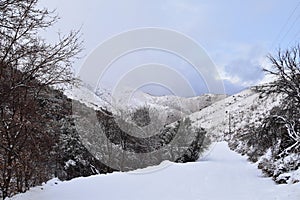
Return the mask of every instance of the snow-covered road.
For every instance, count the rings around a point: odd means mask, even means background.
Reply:
[[[269,178],[263,177],[261,173],[254,164],[249,163],[246,158],[230,150],[225,142],[221,142],[216,144],[210,154],[198,162],[183,164],[178,164],[166,162],[162,163],[160,167],[152,167],[131,173],[116,173],[105,175],[98,175],[85,178],[78,178],[70,181],[60,182],[54,179],[43,186],[34,188],[24,194],[17,195],[11,199],[15,200],[98,200],[102,199],[123,200],[157,200],[159,199],[164,200],[168,199],[173,200],[256,200],[300,200],[300,184],[288,185],[277,185]]]

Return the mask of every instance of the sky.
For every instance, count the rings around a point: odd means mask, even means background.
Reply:
[[[217,71],[216,80],[221,80],[224,86],[224,92],[228,94],[234,94],[245,88],[266,81],[262,68],[271,66],[266,57],[269,53],[274,54],[279,48],[286,49],[296,44],[300,39],[300,0],[247,0],[243,1],[233,0],[224,1],[220,0],[116,0],[90,0],[82,1],[76,0],[52,1],[40,0],[41,6],[56,10],[61,19],[56,25],[43,34],[49,40],[56,38],[56,32],[68,33],[71,29],[81,29],[82,37],[84,41],[84,50],[81,57],[73,66],[79,75],[83,65],[101,44],[111,38],[121,33],[137,29],[152,27],[175,31],[192,39],[203,49],[214,64]],[[177,55],[156,49],[144,49],[123,55],[108,67],[98,84],[110,87],[116,87],[127,74],[139,66],[150,63],[157,63],[165,66],[181,75],[181,76],[193,90],[195,95],[211,92],[207,84],[206,77],[199,75],[191,64]],[[185,89],[178,83],[176,89],[170,88],[166,85],[154,81],[152,85],[148,83],[134,86],[153,94],[159,95]],[[155,77],[155,73],[145,72],[141,77]],[[174,82],[178,81],[178,77],[174,76]]]

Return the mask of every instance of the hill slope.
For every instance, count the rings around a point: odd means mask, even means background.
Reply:
[[[280,97],[276,96],[271,96],[266,99],[261,99],[260,94],[250,89],[247,89],[237,94],[230,96],[211,105],[205,108],[198,112],[193,113],[189,115],[190,119],[194,122],[194,126],[201,126],[207,130],[215,139],[219,140],[223,140],[225,134],[232,132],[240,128],[245,126],[252,121],[262,117],[269,113],[272,108],[280,103]]]

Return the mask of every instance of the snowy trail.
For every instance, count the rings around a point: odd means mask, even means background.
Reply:
[[[168,167],[161,168],[151,173],[141,173],[158,168],[156,167],[148,168],[145,170],[139,170],[138,173],[115,173],[107,175],[100,175],[84,178],[78,178],[70,181],[60,182],[56,180],[52,180],[43,186],[34,188],[24,194],[17,195],[11,199],[16,200],[96,200],[100,199],[127,200],[155,200],[159,199],[182,200],[242,200],[300,200],[300,184],[288,185],[277,185],[269,178],[264,178],[261,173],[254,164],[250,164],[244,157],[230,150],[225,142],[217,143],[210,154],[204,159],[194,163],[180,164],[169,163]]]

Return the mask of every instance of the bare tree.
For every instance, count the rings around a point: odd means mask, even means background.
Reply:
[[[278,51],[277,58],[269,54],[269,58],[272,64],[272,69],[263,69],[268,73],[275,76],[276,80],[268,85],[262,89],[264,93],[279,93],[283,95],[284,99],[280,109],[277,109],[277,112],[273,113],[272,114],[267,121],[267,123],[275,123],[279,126],[283,127],[285,130],[286,139],[289,142],[285,142],[284,149],[283,153],[288,151],[295,150],[300,148],[300,125],[299,121],[300,115],[299,116],[300,96],[300,44],[295,47],[291,48],[284,51]]]
[[[0,59],[1,65],[0,74],[2,74],[5,66],[6,67],[22,71],[23,76],[9,89],[13,90],[17,87],[25,87],[27,83],[34,79],[39,80],[39,85],[44,86],[73,83],[76,80],[73,75],[71,66],[75,57],[81,50],[81,44],[78,31],[72,31],[65,36],[59,35],[59,39],[57,43],[53,44],[49,44],[38,35],[39,31],[43,30],[53,25],[57,20],[57,16],[53,12],[46,9],[37,9],[37,0],[2,0],[0,4],[0,33],[1,37],[0,52]]]
[[[48,157],[46,153],[51,151],[55,140],[46,129],[45,122],[50,121],[46,116],[47,112],[47,108],[43,107],[40,102],[49,90],[49,86],[77,84],[78,80],[74,77],[71,66],[81,49],[82,44],[80,40],[78,31],[72,31],[68,34],[64,36],[59,35],[57,44],[48,44],[44,39],[39,36],[39,31],[43,30],[51,26],[56,22],[58,18],[53,11],[38,8],[37,4],[38,0],[0,0],[0,7],[0,106],[0,190],[0,195],[4,199],[15,192],[22,192],[31,186],[41,182],[45,179],[44,172],[37,169],[42,169],[41,165],[46,165]]]
[[[299,167],[298,160],[291,160],[287,165],[283,159],[291,154],[300,154],[300,72],[300,44],[294,47],[286,50],[285,51],[279,50],[277,56],[268,55],[268,57],[271,62],[272,66],[270,69],[263,69],[268,74],[273,75],[275,79],[274,81],[263,86],[258,86],[257,90],[262,93],[261,97],[267,97],[271,94],[277,94],[281,95],[281,104],[271,110],[269,115],[264,118],[261,125],[256,128],[250,127],[248,132],[242,140],[251,145],[254,145],[256,152],[255,157],[262,155],[267,149],[271,149],[272,155],[269,160],[264,161],[261,167],[279,183],[285,182],[288,180],[280,178],[280,174],[290,170],[295,170]],[[273,167],[275,162],[278,163],[282,163],[281,168],[277,169]]]
[[[276,80],[269,84],[258,89],[266,93],[279,93],[284,94],[288,98],[295,104],[299,105],[300,101],[300,48],[300,44],[295,47],[288,49],[284,51],[279,50],[277,56],[268,55],[268,57],[272,65],[272,69],[264,69],[265,73],[275,76]]]

